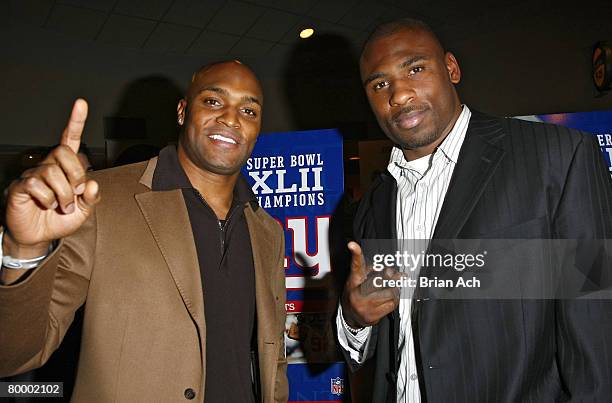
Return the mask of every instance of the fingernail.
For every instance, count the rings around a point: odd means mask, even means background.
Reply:
[[[51,209],[53,210],[57,209],[58,205],[59,205],[57,201],[56,201],[52,204]]]
[[[85,183],[80,183],[75,189],[75,193],[78,194],[82,194],[84,192],[85,188]]]
[[[64,212],[68,214],[70,214],[74,211],[75,207],[74,202],[73,202],[69,204],[64,208]]]

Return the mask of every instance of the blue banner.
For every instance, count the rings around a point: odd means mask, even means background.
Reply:
[[[333,293],[333,269],[330,262],[329,241],[330,220],[343,194],[342,137],[338,130],[325,130],[264,134],[259,136],[253,152],[243,169],[261,206],[278,221],[285,233],[285,269],[287,293],[287,316],[285,337],[289,367],[290,402],[343,402],[346,369],[338,353],[331,325],[331,317],[335,309],[336,297]]]

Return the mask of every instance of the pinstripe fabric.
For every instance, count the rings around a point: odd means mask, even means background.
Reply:
[[[471,114],[468,107],[464,106],[462,111],[454,126],[434,154],[411,161],[406,161],[402,152],[397,146],[392,149],[388,170],[397,182],[396,231],[399,244],[397,250],[417,250],[422,240],[431,238],[465,135]],[[400,324],[399,329],[399,343],[400,359],[397,376],[397,403],[416,403],[421,401],[418,378],[411,321],[412,296],[405,293],[409,290],[404,288],[399,307]]]
[[[412,326],[420,388],[422,400],[431,403],[466,403],[608,402],[612,401],[612,302],[608,300],[423,300],[413,302]],[[612,182],[593,136],[558,126],[491,117],[472,111],[468,129],[434,229],[432,239],[475,238],[515,238],[612,239]],[[383,239],[395,236],[397,181],[387,172],[375,182],[360,204],[354,224],[355,239]],[[375,368],[372,402],[379,403],[397,401],[397,345],[400,315],[390,314],[378,323],[374,360]],[[592,278],[611,279],[612,262],[592,251],[586,242],[578,252],[583,268]]]

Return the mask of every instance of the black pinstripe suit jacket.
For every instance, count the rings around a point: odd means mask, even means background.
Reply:
[[[421,392],[424,402],[500,403],[531,402],[612,402],[612,302],[608,300],[431,300],[418,301],[412,318]],[[473,238],[595,238],[612,238],[612,182],[593,136],[558,126],[490,117],[474,111],[434,232],[434,239]],[[355,221],[355,239],[395,238],[396,183],[389,173],[384,173],[373,185],[360,204]],[[399,317],[396,310],[378,323],[373,402],[394,402],[396,393],[397,348]],[[610,260],[592,270],[611,271]]]

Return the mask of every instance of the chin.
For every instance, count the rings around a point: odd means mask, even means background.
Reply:
[[[209,166],[211,167],[207,167],[207,170],[214,174],[221,175],[230,176],[235,174],[239,172],[240,171],[240,167],[236,168],[237,167],[217,166]]]
[[[405,149],[415,149],[428,146],[437,141],[440,137],[441,133],[434,130],[427,130],[424,128],[418,127],[419,130],[408,134],[409,131],[401,133],[395,133],[393,138],[390,138]],[[417,128],[414,128],[409,130],[411,131]]]
[[[238,173],[241,169],[243,164],[235,163],[218,163],[213,162],[206,165],[206,169],[211,172],[216,174],[223,175],[232,175]]]

